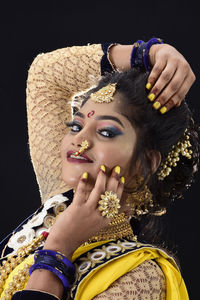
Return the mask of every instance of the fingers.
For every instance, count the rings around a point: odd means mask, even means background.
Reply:
[[[163,73],[168,74],[171,72],[170,76],[165,75],[163,80],[161,76],[153,89],[153,91],[156,95],[156,99],[153,104],[153,108],[157,110],[164,106],[168,110],[164,111],[162,108],[160,112],[163,113],[163,111],[165,112],[164,113],[173,107],[180,101],[184,100],[185,94],[180,89],[180,88],[183,84],[185,80],[185,78],[181,75],[183,74],[181,69],[177,69],[177,71],[173,74],[174,69],[169,65]],[[158,95],[157,92],[162,86],[164,80],[166,81],[165,82],[166,86],[162,92]],[[167,80],[170,80],[168,84],[167,85]]]
[[[116,166],[112,171],[111,177],[108,180],[106,189],[107,191],[111,191],[117,194],[119,199],[120,198],[121,198],[123,192],[124,184],[125,180],[124,177],[120,177],[120,173],[121,171],[120,166]]]
[[[91,202],[93,202],[95,206],[103,193],[104,195],[105,193],[105,191],[111,191],[117,194],[120,199],[121,197],[123,192],[124,184],[125,180],[124,177],[120,177],[120,168],[121,167],[117,166],[113,169],[110,177],[108,178],[106,174],[106,170],[104,165],[104,170],[101,169],[101,170],[98,175],[96,181],[94,188],[90,195],[88,199],[88,203]]]
[[[159,101],[160,104],[163,105],[167,102],[167,100],[171,98],[172,96],[177,90],[181,85],[184,79],[185,78],[181,78],[181,80],[178,79],[180,79],[179,76],[180,76],[179,71],[176,70],[172,64],[168,64],[161,74],[151,91],[155,96],[156,99],[157,97],[156,101]]]
[[[167,61],[163,60],[158,60],[153,67],[150,74],[148,78],[149,88],[147,87],[149,89],[154,86],[160,75],[166,66]]]
[[[182,55],[174,48],[168,45],[164,45],[154,48],[153,63],[153,67],[148,79],[146,87],[149,91],[148,99],[152,102],[154,109],[158,110],[159,109],[161,113],[165,113],[175,106],[180,106],[181,102],[184,100],[185,96],[194,82],[195,80],[195,76],[190,66]]]
[[[107,188],[106,186],[107,191],[114,191],[112,192],[116,193],[119,183],[120,175],[120,170],[121,172],[120,166],[116,166],[112,171],[111,175],[107,183]]]
[[[89,176],[87,172],[84,172],[81,177],[77,186],[74,198],[73,200],[74,204],[80,205],[86,201],[86,193],[87,189],[86,189],[88,177]]]
[[[191,84],[191,78],[187,77],[182,84],[178,91],[173,95],[172,96],[164,105],[166,107],[167,111],[170,111],[174,106],[179,107],[181,104],[183,100],[188,92],[189,88],[188,88]]]
[[[99,173],[98,173],[94,188],[93,189],[89,196],[88,201],[88,203],[92,204],[96,207],[98,201],[99,201],[101,194],[103,194],[105,193],[106,185],[107,176],[106,175],[106,168],[103,164],[100,168]]]
[[[148,98],[152,103],[154,109],[158,110],[159,108],[161,113],[165,113],[175,106],[179,106],[184,99],[195,79],[194,73],[189,73],[184,78],[184,68],[179,68],[175,71],[173,65],[169,64],[162,73],[157,81],[149,93]],[[164,88],[161,92],[161,90],[164,85]]]

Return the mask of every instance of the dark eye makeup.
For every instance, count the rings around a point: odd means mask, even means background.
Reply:
[[[115,138],[113,137],[117,136],[124,134],[118,129],[114,126],[107,126],[102,128],[101,128],[97,130],[97,133],[106,138]],[[74,133],[80,132],[83,126],[76,121],[71,121],[73,122],[67,122],[66,125],[71,128],[71,132]]]

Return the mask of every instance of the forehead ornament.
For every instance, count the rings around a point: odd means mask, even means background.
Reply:
[[[91,94],[91,100],[97,103],[109,103],[113,101],[113,97],[116,90],[116,87],[117,83],[112,83],[114,84],[110,84]]]

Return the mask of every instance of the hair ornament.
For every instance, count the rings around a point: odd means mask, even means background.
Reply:
[[[166,159],[161,164],[159,170],[158,174],[157,172],[158,178],[159,180],[163,180],[171,173],[172,169],[172,167],[176,167],[177,165],[177,163],[180,159],[180,155],[184,156],[189,159],[191,159],[193,151],[190,149],[189,148],[191,147],[190,138],[188,134],[187,133],[187,129],[186,129],[183,140],[178,142],[176,145],[172,146],[172,150],[169,153]]]
[[[117,83],[112,83],[114,84],[110,84],[91,94],[91,100],[97,103],[109,103],[113,101],[113,97],[116,90]]]

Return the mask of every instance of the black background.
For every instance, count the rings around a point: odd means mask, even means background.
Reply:
[[[72,45],[84,45],[88,43],[97,43],[113,41],[123,44],[131,44],[138,39],[147,40],[153,36],[160,37],[166,42],[173,45],[183,54],[190,64],[197,78],[196,82],[188,94],[187,98],[191,108],[194,112],[198,121],[200,108],[199,97],[200,86],[199,81],[199,11],[194,0],[190,1],[106,1],[80,2],[76,1],[54,2],[41,1],[41,3],[31,2],[25,5],[21,2],[5,3],[0,12],[0,101],[1,139],[0,173],[1,193],[0,238],[5,236],[40,205],[40,198],[28,151],[25,97],[26,81],[28,68],[36,55],[42,52],[46,52]],[[200,175],[198,175],[191,189],[186,193],[185,198],[174,203],[167,215],[166,224],[169,234],[169,238],[173,243],[176,253],[179,258],[182,271],[191,299],[197,299],[199,279],[198,241],[199,235],[199,183]]]

